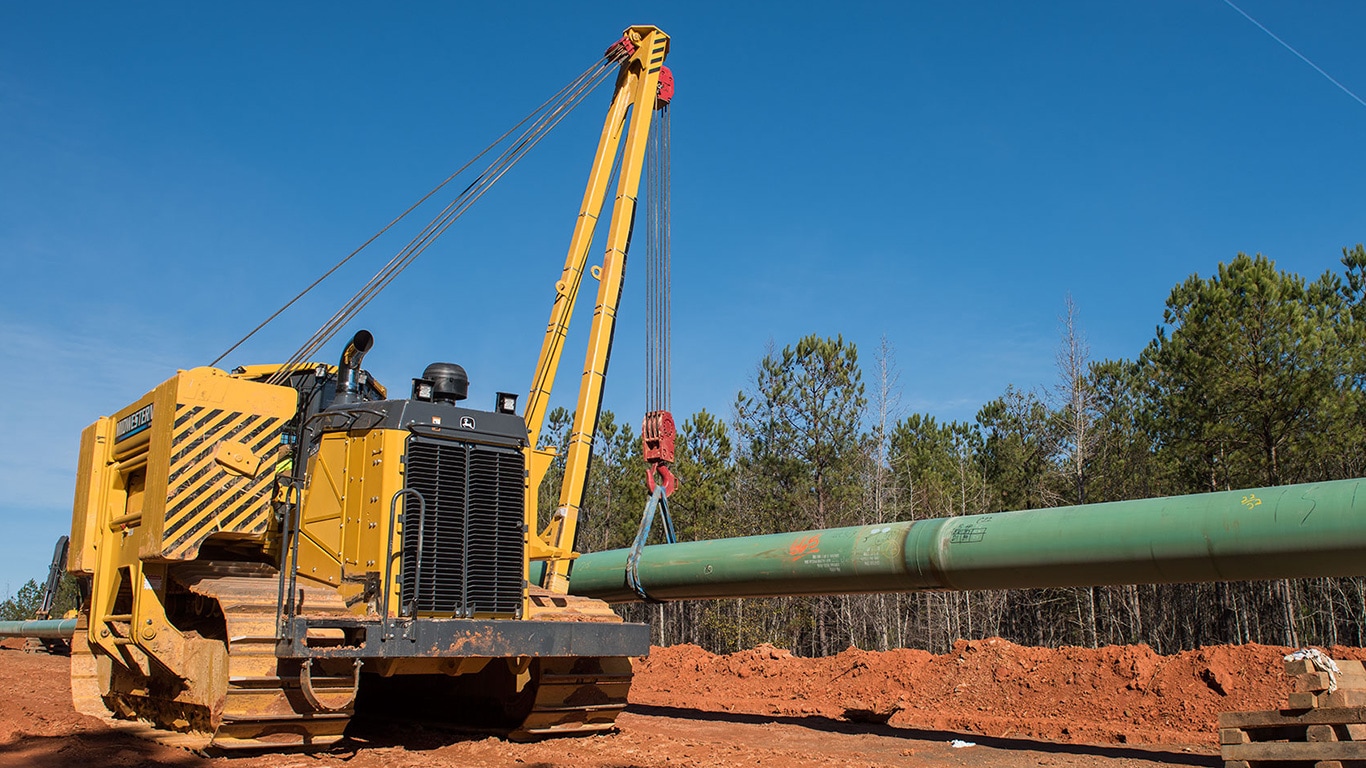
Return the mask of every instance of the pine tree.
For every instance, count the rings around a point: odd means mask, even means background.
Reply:
[[[760,363],[752,393],[740,393],[736,402],[736,431],[744,447],[741,466],[773,478],[772,489],[782,501],[801,513],[794,517],[776,509],[778,525],[827,528],[842,521],[842,506],[855,490],[855,463],[860,443],[860,427],[866,402],[855,346],[839,337],[831,339],[810,335],[777,354],[770,352]]]
[[[1352,360],[1339,330],[1348,315],[1339,279],[1328,273],[1309,286],[1298,276],[1279,271],[1267,257],[1240,254],[1208,280],[1194,275],[1173,290],[1156,337],[1140,358],[1152,393],[1150,403],[1159,449],[1172,453],[1188,484],[1203,491],[1303,481],[1314,461],[1313,441],[1332,431],[1341,415],[1340,385],[1352,374]]]

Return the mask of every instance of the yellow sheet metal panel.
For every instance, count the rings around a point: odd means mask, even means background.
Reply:
[[[293,389],[234,379],[213,368],[198,368],[178,374],[173,421],[170,425],[169,458],[162,519],[161,556],[171,559],[193,558],[204,539],[213,534],[247,537],[265,535],[273,515],[269,502],[275,476],[274,455],[281,439],[281,430],[294,414],[298,397]],[[225,442],[230,451],[216,451]]]
[[[101,416],[97,421],[86,428],[81,435],[67,566],[68,572],[89,575],[93,573],[97,562],[97,544],[99,540],[99,512],[103,505],[106,466],[109,460],[108,451],[112,441],[113,419]]]
[[[86,493],[102,488],[105,523],[138,542],[140,557],[151,560],[187,560],[195,558],[203,541],[210,536],[255,537],[265,535],[273,515],[269,503],[274,477],[273,454],[280,441],[281,430],[295,412],[297,396],[293,389],[237,379],[211,367],[179,372],[135,402],[112,415],[108,453],[113,460]]]
[[[344,431],[321,435],[317,450],[308,462],[308,484],[303,495],[297,565],[300,578],[310,579],[335,587],[341,580],[342,534],[349,475],[347,465],[350,439]]]
[[[362,584],[373,593],[355,607],[361,609],[372,603],[378,608],[382,598],[386,559],[401,552],[402,544],[396,535],[402,521],[396,519],[391,529],[390,512],[396,495],[404,486],[403,465],[402,460],[408,435],[406,430],[384,429],[369,431],[363,441],[357,440],[361,447],[357,469],[362,473],[363,481],[354,530],[346,544],[348,555],[343,565],[343,575],[348,582]],[[395,579],[398,570],[396,565],[389,573]],[[397,585],[391,588],[396,605]],[[403,499],[398,499],[397,510],[402,511]]]
[[[305,492],[298,562],[299,577],[338,589],[355,613],[367,613],[381,601],[391,538],[393,555],[400,553],[402,545],[397,537],[401,524],[397,519],[390,529],[390,504],[404,485],[402,459],[408,434],[407,430],[377,429],[323,434],[309,466],[309,484]],[[397,580],[397,565],[387,571]]]

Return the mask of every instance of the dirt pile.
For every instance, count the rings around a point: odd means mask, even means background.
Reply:
[[[650,658],[638,661],[630,706],[613,734],[519,745],[485,735],[430,730],[414,724],[353,722],[352,737],[331,752],[208,758],[110,731],[100,722],[72,711],[67,659],[0,648],[0,768],[64,768],[72,765],[200,768],[440,768],[472,765],[589,768],[648,766],[781,765],[862,768],[866,766],[1034,768],[1043,764],[1078,768],[1218,765],[1215,723],[1220,711],[1265,709],[1277,706],[1292,687],[1279,661],[1287,649],[1267,646],[1213,647],[1163,658],[1144,646],[1054,650],[1022,647],[1000,640],[962,642],[944,656],[909,650],[880,653],[851,649],[829,658],[805,659],[768,645],[721,657],[689,645],[653,649]],[[1332,648],[1335,658],[1366,658],[1366,650]],[[962,751],[949,745],[955,738],[978,743]]]
[[[652,706],[784,716],[819,716],[926,729],[952,730],[1001,737],[1022,737],[1107,744],[1212,742],[1219,712],[1279,707],[1291,687],[1280,662],[1289,649],[1264,645],[1219,646],[1162,657],[1146,646],[1046,649],[1020,646],[997,638],[956,643],[951,653],[938,656],[915,650],[872,652],[850,649],[828,658],[796,658],[786,651],[767,645],[721,657],[691,645],[658,648],[638,664],[631,701]],[[1335,658],[1362,658],[1362,649],[1333,648]]]

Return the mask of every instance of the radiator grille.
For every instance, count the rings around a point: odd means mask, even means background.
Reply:
[[[523,516],[524,469],[522,452],[516,449],[413,437],[409,439],[406,462],[407,487],[417,492],[407,494],[404,509],[401,597],[405,614],[427,613],[468,617],[476,614],[519,615],[521,604],[524,554]]]

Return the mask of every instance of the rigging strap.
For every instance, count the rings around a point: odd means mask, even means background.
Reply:
[[[677,539],[672,519],[668,509],[668,505],[664,488],[660,486],[654,488],[650,498],[645,507],[642,519],[635,539],[627,557],[626,576],[628,584],[643,601],[656,603],[663,602],[650,596],[639,579],[639,560],[649,535],[657,511],[663,521],[666,543],[671,544],[676,543]]]

